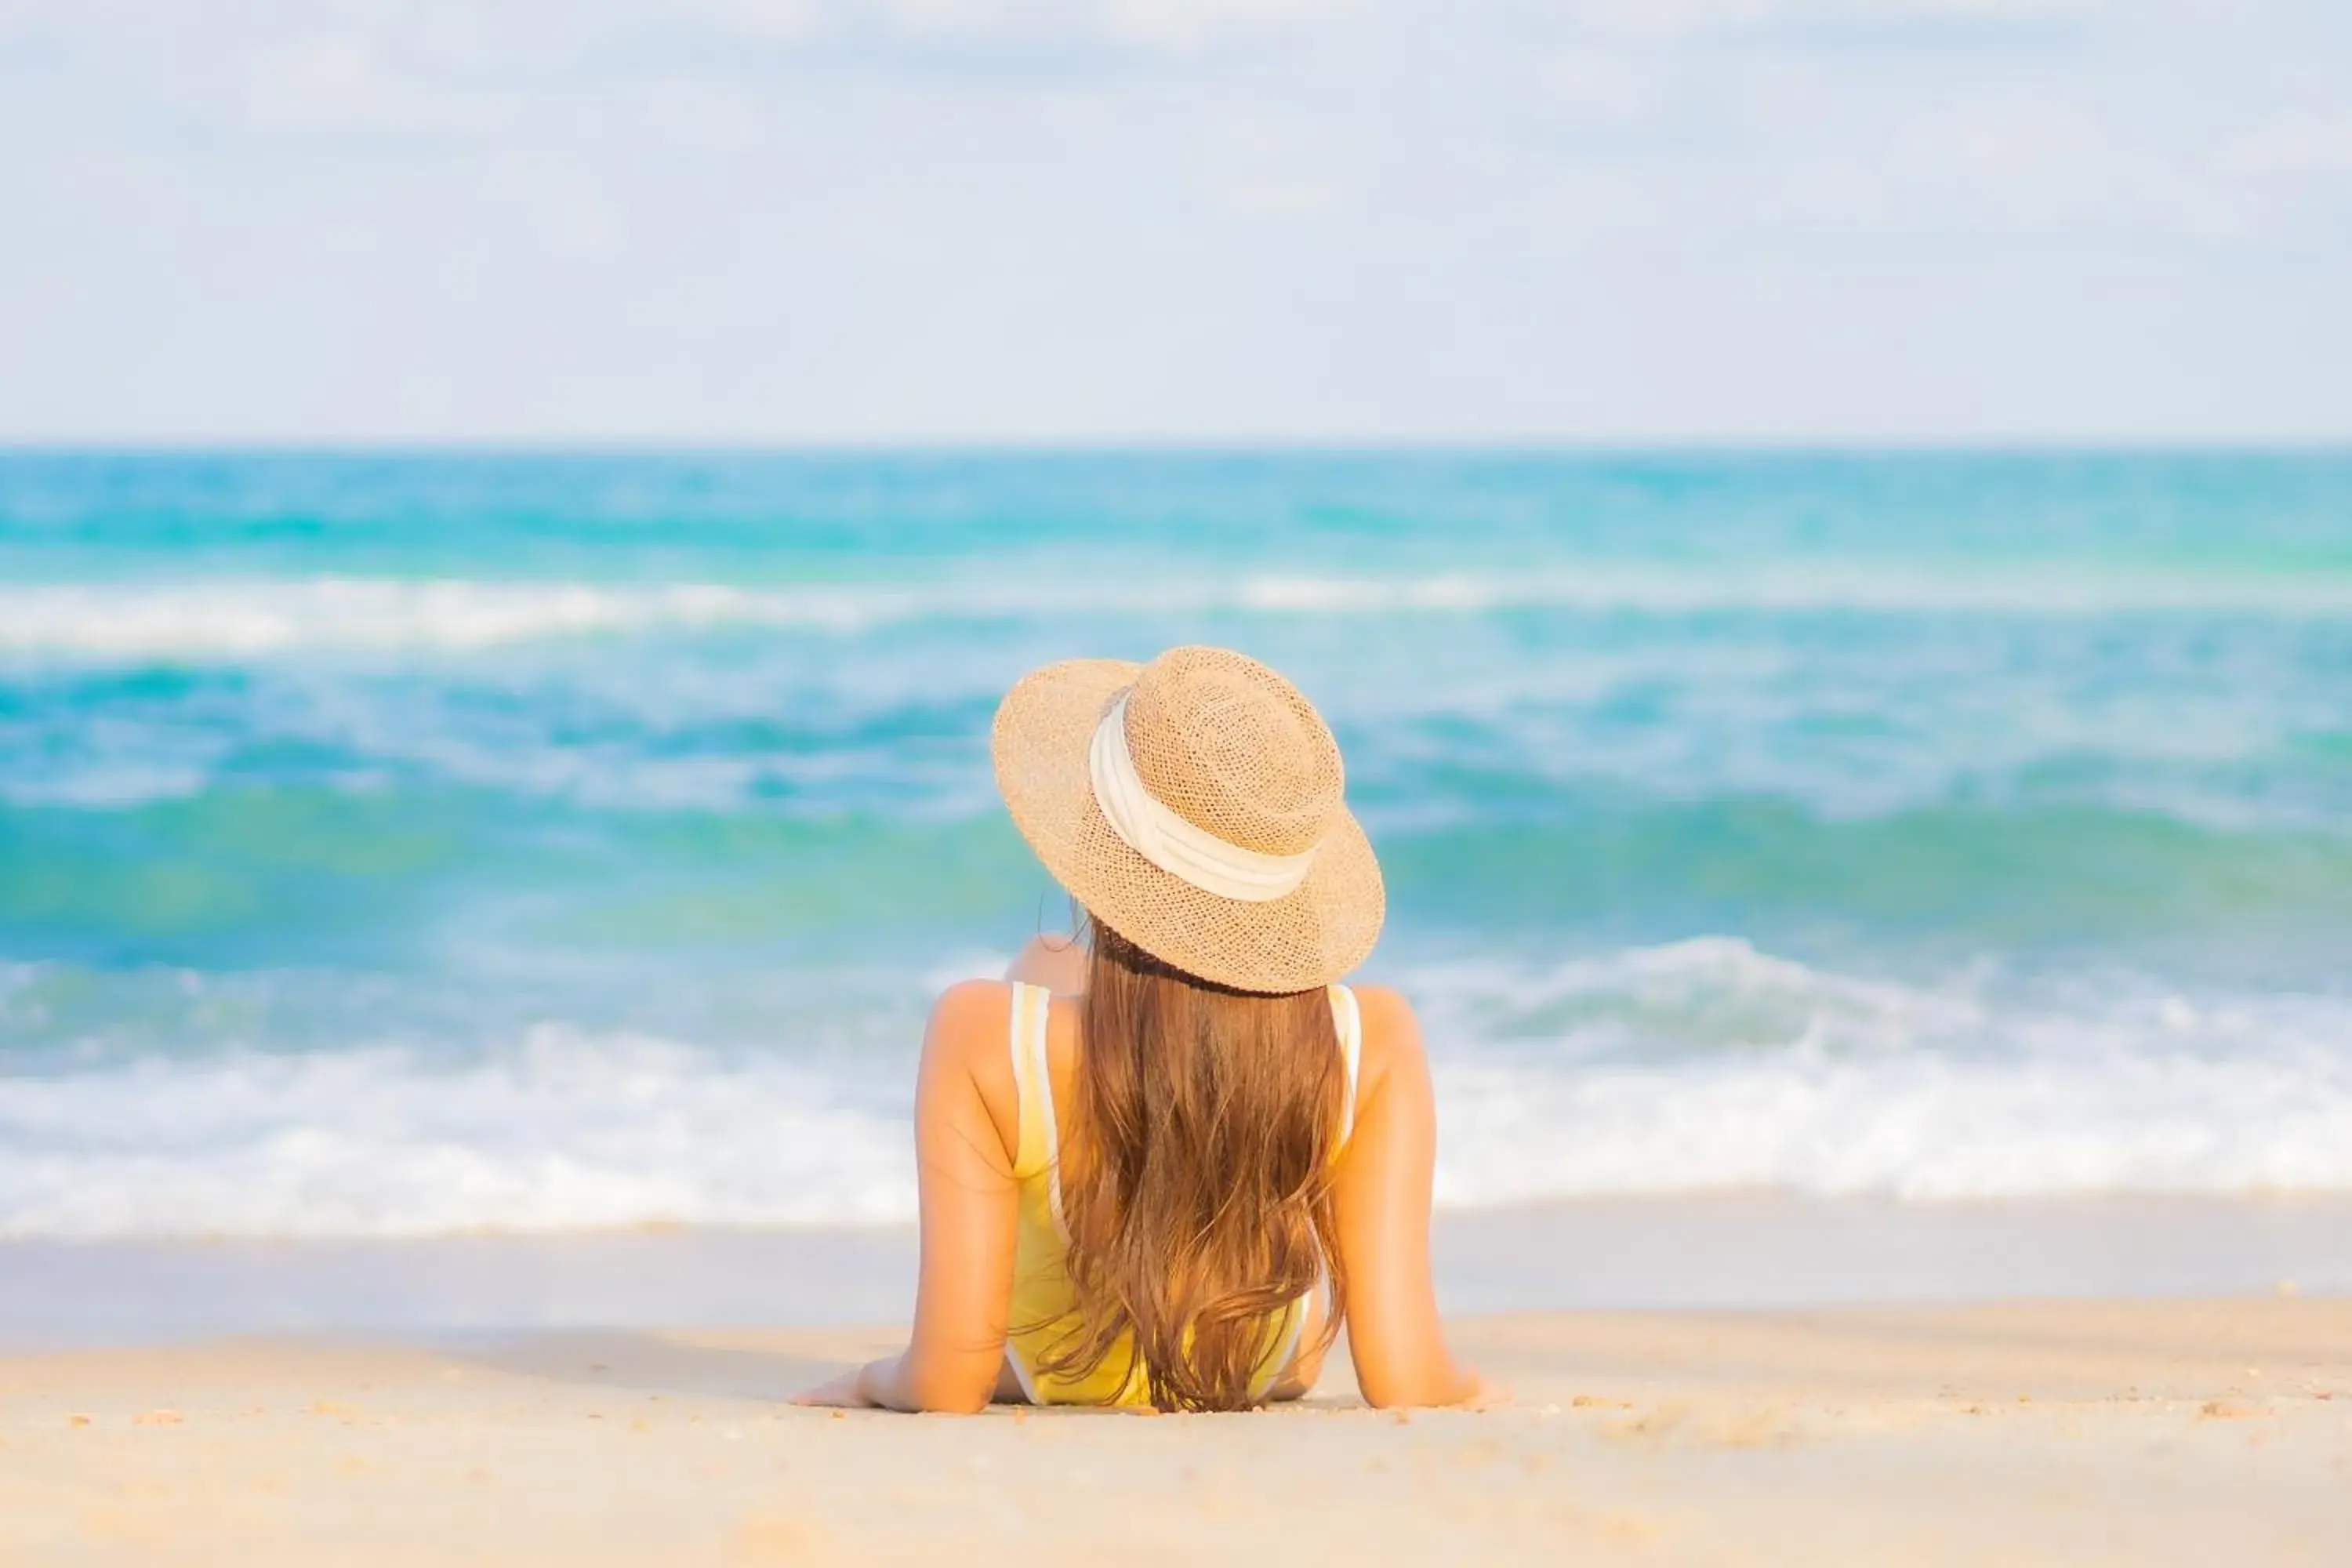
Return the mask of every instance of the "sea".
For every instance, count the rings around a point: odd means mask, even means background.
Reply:
[[[993,796],[986,739],[998,696],[1041,662],[1213,642],[1269,660],[1329,718],[1390,889],[1390,926],[1362,977],[1402,988],[1420,1011],[1439,1089],[1442,1206],[1754,1188],[1925,1204],[2090,1194],[2352,1192],[2352,451],[2108,450],[643,453],[47,451],[0,452],[0,1238],[322,1237],[900,1221],[912,1217],[911,1077],[929,1000],[1068,916]]]

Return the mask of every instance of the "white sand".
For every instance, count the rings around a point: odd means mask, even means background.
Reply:
[[[0,1563],[544,1563],[1204,1562],[1247,1551],[1297,1562],[1796,1563],[2352,1563],[2352,1299],[2255,1299],[1735,1313],[1564,1313],[1470,1319],[1455,1326],[1465,1353],[1519,1394],[1513,1410],[1397,1416],[1362,1410],[1338,1373],[1309,1405],[1264,1415],[1181,1418],[1002,1411],[973,1419],[798,1411],[778,1398],[843,1362],[887,1348],[888,1332],[536,1333],[469,1349],[270,1340],[0,1358]]]

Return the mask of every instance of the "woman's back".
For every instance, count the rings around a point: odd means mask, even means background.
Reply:
[[[1093,1365],[1065,1364],[1066,1349],[1086,1335],[1086,1313],[1069,1267],[1071,1238],[1062,1188],[1067,1108],[1087,1104],[1083,1001],[1016,981],[1008,985],[1006,1055],[1016,1101],[1013,1136],[1008,1147],[1019,1192],[1018,1226],[1007,1353],[1008,1368],[1026,1399],[1035,1404],[1151,1405],[1153,1379],[1130,1331],[1111,1334]],[[1289,1298],[1245,1335],[1249,1369],[1245,1387],[1250,1402],[1265,1398],[1296,1366],[1302,1348],[1318,1362],[1332,1295],[1327,1264],[1317,1284]],[[1299,1049],[1333,1048],[1343,1079],[1333,1161],[1342,1157],[1353,1121],[1362,1038],[1358,1003],[1348,986],[1334,984],[1325,994],[1332,1018],[1332,1038],[1298,1041]],[[1212,1203],[1225,1173],[1207,1173]],[[1085,1170],[1102,1163],[1081,1155],[1071,1163]]]
[[[1349,986],[1359,1022],[1358,1063],[1346,1140],[1333,1174],[1334,1248],[1348,1283],[1344,1302],[1317,1301],[1295,1334],[1304,1354],[1260,1394],[1277,1398],[1306,1392],[1320,1371],[1322,1326],[1334,1305],[1344,1311],[1359,1386],[1368,1400],[1380,1405],[1444,1404],[1468,1397],[1475,1384],[1445,1356],[1430,1284],[1426,1237],[1434,1140],[1433,1107],[1416,1022],[1405,999],[1383,986]],[[1064,1240],[1050,1217],[1051,1188],[1025,1167],[1038,1151],[1024,1147],[1023,1088],[1012,1046],[1021,980],[963,983],[940,998],[927,1041],[916,1134],[926,1189],[925,1268],[972,1251],[1002,1256],[976,1271],[985,1278],[1000,1269],[1006,1282],[1004,1301],[992,1315],[988,1290],[946,1314],[994,1327],[1008,1354],[975,1353],[963,1369],[967,1389],[985,1375],[991,1393],[1059,1403],[1076,1391],[1030,1392],[1017,1370],[1025,1203],[1029,1256],[1053,1258]],[[1057,1111],[1081,1095],[1082,1016],[1077,995],[1052,994],[1044,1010],[1045,1076]],[[1038,944],[1014,964],[1013,973],[1056,975],[1058,944]],[[1123,1377],[1104,1376],[1115,1403],[1138,1403]]]

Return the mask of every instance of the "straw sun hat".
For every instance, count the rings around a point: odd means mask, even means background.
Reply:
[[[992,752],[997,782],[1015,824],[1053,876],[1093,917],[1161,960],[1212,983],[1255,994],[1303,992],[1337,980],[1370,952],[1384,918],[1384,886],[1370,846],[1342,802],[1342,763],[1331,731],[1300,692],[1262,663],[1227,649],[1181,646],[1144,663],[1087,659],[1057,662],[1025,676],[1005,697],[993,721]]]

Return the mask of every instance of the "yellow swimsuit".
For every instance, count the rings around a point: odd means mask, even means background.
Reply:
[[[1123,1341],[1087,1376],[1039,1373],[1036,1362],[1076,1312],[1076,1293],[1066,1273],[1067,1234],[1063,1223],[1057,1163],[1058,1142],[1047,1049],[1050,994],[1043,988],[1015,983],[1012,988],[1010,1051],[1019,1098],[1019,1148],[1013,1173],[1019,1184],[1019,1215],[1007,1357],[1031,1403],[1142,1406],[1150,1404],[1145,1370]],[[1347,1087],[1340,1141],[1343,1147],[1352,1128],[1360,1048],[1360,1017],[1356,999],[1346,986],[1328,987],[1345,1065]],[[1252,1397],[1262,1398],[1291,1361],[1313,1294],[1311,1290],[1289,1305],[1269,1326],[1268,1351],[1252,1384]]]

